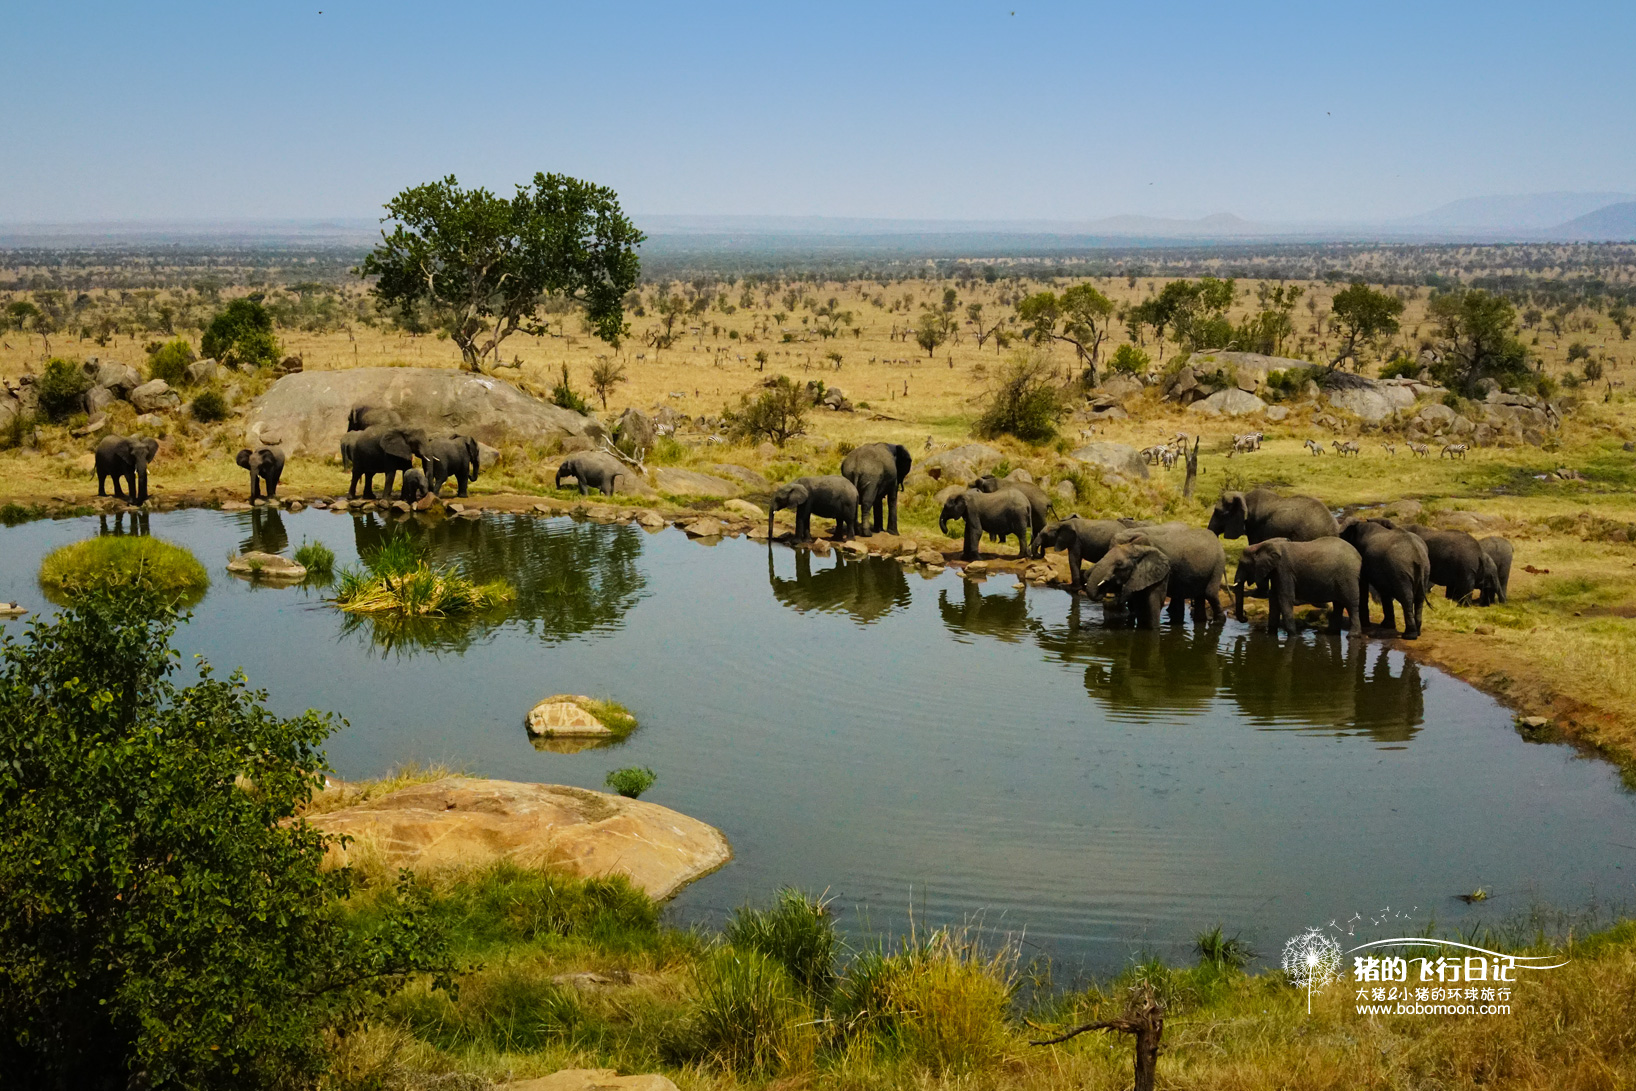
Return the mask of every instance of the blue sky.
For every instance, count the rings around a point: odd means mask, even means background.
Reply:
[[[1130,4],[672,4],[378,3],[11,3],[4,4],[7,55],[0,109],[0,222],[369,216],[397,189],[447,174],[500,189],[549,169],[612,185],[633,212],[974,219],[1083,219],[1122,213],[1192,216],[1224,211],[1267,222],[1371,219],[1416,213],[1460,196],[1557,190],[1636,190],[1636,147],[1629,110],[1636,99],[1636,5],[1608,3]]]

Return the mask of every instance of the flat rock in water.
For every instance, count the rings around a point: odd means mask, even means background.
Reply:
[[[260,579],[298,581],[306,578],[307,569],[298,563],[281,555],[258,551],[249,551],[230,560],[226,568],[230,573],[255,577]]]
[[[619,1076],[615,1069],[572,1069],[560,1071],[549,1076],[497,1085],[497,1091],[677,1091],[676,1086],[671,1080],[660,1074],[647,1074]]]
[[[28,613],[28,610],[15,602],[0,602],[0,618],[16,618]]]
[[[356,839],[348,846],[331,845],[330,862],[344,866],[352,852],[380,851],[393,868],[479,867],[504,859],[526,867],[554,867],[585,878],[624,875],[653,898],[666,898],[688,883],[720,867],[731,858],[731,849],[720,830],[658,804],[572,787],[453,777],[406,788],[366,803],[309,818],[309,824],[330,834],[344,834]]]
[[[723,532],[723,526],[721,522],[713,518],[701,518],[686,523],[682,528],[690,538],[700,538],[719,537]]]
[[[546,737],[608,737],[613,733],[582,705],[586,698],[572,695],[558,695],[542,700],[531,709],[524,720],[530,734]]]
[[[661,529],[668,525],[663,515],[651,510],[645,510],[636,517],[636,522],[645,528],[652,529]]]

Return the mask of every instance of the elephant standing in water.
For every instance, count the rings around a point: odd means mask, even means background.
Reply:
[[[811,540],[811,519],[814,515],[835,520],[834,537],[844,539],[856,533],[859,501],[857,488],[843,476],[835,475],[799,478],[782,485],[775,491],[769,509],[768,533],[771,540],[774,528],[774,516],[779,510],[792,509],[796,512],[795,537],[801,541]]]
[[[1138,628],[1147,629],[1157,628],[1169,590],[1170,562],[1163,550],[1145,541],[1130,541],[1112,546],[1092,570],[1086,581],[1091,597],[1100,597],[1105,591],[1111,591],[1117,603],[1127,611]]]
[[[1168,589],[1170,621],[1177,622],[1183,620],[1186,604],[1192,602],[1194,621],[1220,622],[1224,618],[1220,596],[1225,577],[1225,553],[1220,541],[1206,529],[1177,522],[1129,528],[1116,535],[1110,548],[1129,543],[1151,545],[1162,551],[1170,564]]]
[[[963,558],[969,560],[977,559],[982,533],[986,530],[999,535],[1001,540],[1010,535],[1018,537],[1018,556],[1027,556],[1032,515],[1029,502],[1022,492],[1008,488],[995,493],[986,493],[970,488],[948,499],[941,510],[939,520],[940,531],[947,537],[949,521],[957,519],[965,523]]]
[[[94,454],[95,470],[98,480],[98,496],[106,496],[107,478],[112,477],[114,481],[114,496],[135,505],[146,504],[148,497],[148,466],[159,450],[158,441],[152,438],[111,435],[99,442]],[[128,483],[128,489],[121,491],[122,482]]]
[[[1369,626],[1369,595],[1372,590],[1383,605],[1383,628],[1395,631],[1394,603],[1402,605],[1404,617],[1403,639],[1417,639],[1421,630],[1424,602],[1430,587],[1430,561],[1426,545],[1417,535],[1370,520],[1350,520],[1342,527],[1341,538],[1358,550],[1362,562],[1359,602],[1363,625]]]
[[[1276,633],[1280,627],[1293,635],[1297,630],[1293,609],[1298,603],[1330,607],[1329,632],[1341,632],[1343,610],[1350,619],[1350,633],[1357,637],[1362,631],[1359,597],[1362,584],[1362,558],[1353,546],[1337,537],[1299,542],[1278,537],[1247,547],[1240,558],[1235,581],[1235,611],[1240,622],[1244,620],[1243,602],[1246,585],[1253,584],[1265,586],[1269,604],[1268,633]]]
[[[1222,492],[1207,525],[1212,533],[1227,539],[1246,537],[1251,545],[1274,538],[1283,538],[1293,541],[1308,541],[1339,535],[1339,528],[1330,510],[1316,497],[1298,495],[1285,498],[1272,490],[1259,488],[1246,493],[1234,491]]]
[[[808,550],[794,550],[795,577],[787,580],[778,576],[774,561],[785,553],[768,548],[768,580],[778,602],[801,612],[844,612],[861,624],[871,623],[911,603],[911,594],[904,566],[893,560],[871,557],[854,560],[838,557],[832,566],[813,572],[813,554]]]
[[[863,445],[848,453],[841,463],[840,472],[858,490],[860,514],[856,524],[860,529],[866,517],[869,521],[869,536],[882,531],[882,508],[886,508],[886,531],[895,536],[898,532],[897,507],[898,493],[912,466],[912,456],[903,445],[878,442]]]
[[[242,449],[237,453],[235,461],[240,467],[249,471],[250,479],[249,501],[253,503],[260,499],[263,485],[265,485],[266,499],[276,500],[276,492],[286,461],[284,452],[277,446],[260,446]]]

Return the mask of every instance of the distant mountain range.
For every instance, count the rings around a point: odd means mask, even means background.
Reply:
[[[1476,197],[1453,201],[1428,212],[1396,221],[1400,225],[1411,225],[1428,229],[1500,232],[1547,231],[1566,227],[1568,223],[1611,205],[1636,201],[1636,193],[1559,192],[1537,194]]]

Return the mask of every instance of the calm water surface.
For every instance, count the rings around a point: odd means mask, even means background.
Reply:
[[[1235,623],[1144,632],[1103,628],[1101,611],[1053,589],[1015,590],[1008,576],[973,585],[948,572],[927,578],[887,560],[846,561],[731,539],[707,548],[675,532],[496,514],[420,530],[439,557],[515,583],[521,593],[507,618],[468,629],[390,632],[346,621],[316,590],[259,588],[224,573],[229,553],[323,540],[346,566],[387,532],[379,518],[306,511],[153,514],[146,529],[188,546],[211,568],[214,585],[175,644],[224,668],[241,665],[280,713],[330,709],[348,721],[327,746],[339,775],[366,778],[407,760],[445,761],[483,776],[599,787],[611,768],[647,764],[660,775],[647,797],[721,827],[735,846],[735,862],[686,890],[673,905],[682,919],[712,918],[788,883],[831,893],[853,927],[900,928],[909,911],[931,923],[979,918],[1072,966],[1107,972],[1140,948],[1184,957],[1194,933],[1219,921],[1271,952],[1302,927],[1384,914],[1454,926],[1474,913],[1493,921],[1537,901],[1561,907],[1629,903],[1636,858],[1636,804],[1607,765],[1520,739],[1506,710],[1473,688],[1371,643],[1311,633],[1279,641]],[[535,749],[521,717],[540,697],[564,691],[610,696],[631,707],[643,726],[623,745],[568,754]],[[34,573],[50,548],[92,534],[134,529],[109,517],[39,522],[0,531],[0,598],[43,605]],[[1470,910],[1451,896],[1481,886],[1498,896]]]

